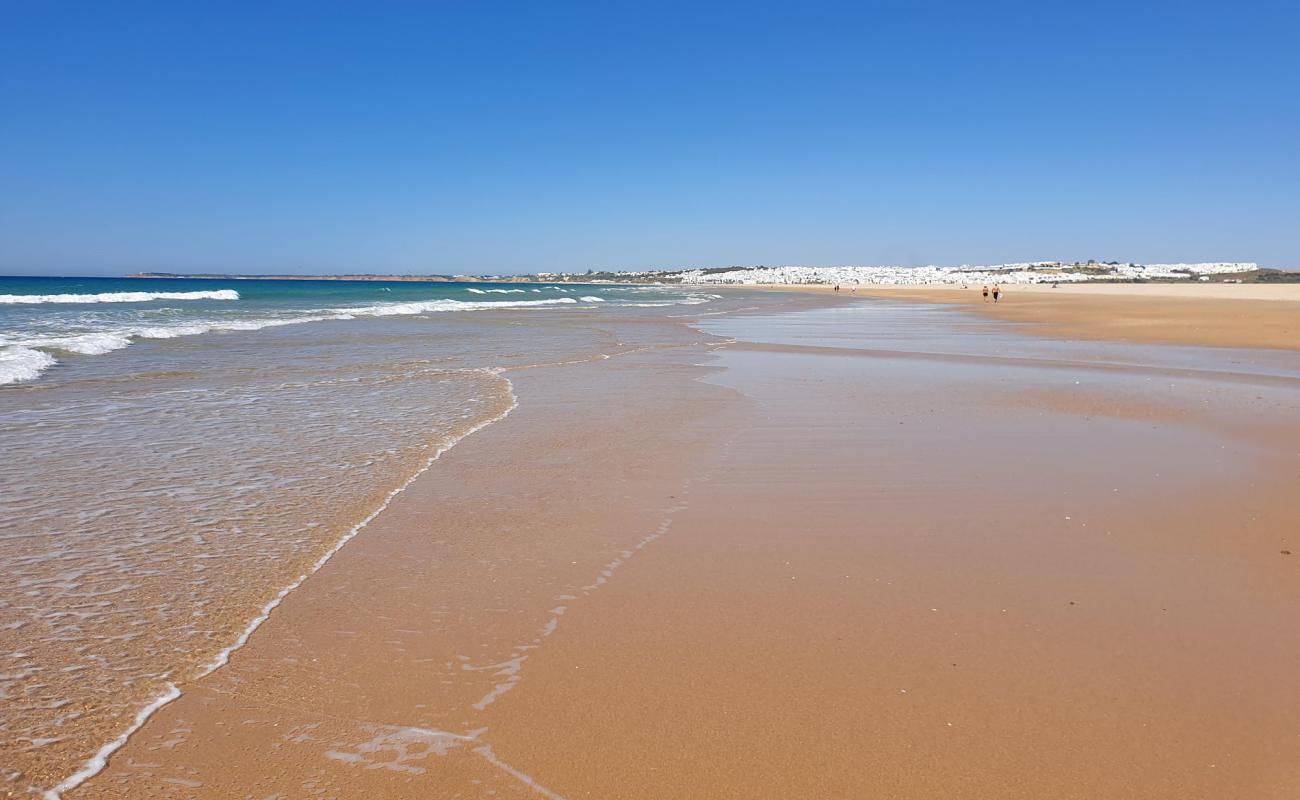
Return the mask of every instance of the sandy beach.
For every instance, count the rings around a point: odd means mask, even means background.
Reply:
[[[155,713],[97,776],[65,795],[70,798],[403,797],[1286,798],[1300,792],[1300,685],[1297,465],[1300,442],[1300,363],[1290,351],[1231,349],[1232,336],[1204,348],[1049,340],[950,306],[807,295],[792,309],[656,322],[675,331],[663,344],[609,359],[508,371],[520,404],[507,418],[463,440],[275,611],[227,666],[182,687],[184,695]],[[1181,298],[1145,298],[1160,320],[1191,313]],[[998,315],[1044,293],[1014,291]],[[1126,338],[1104,324],[1079,338]],[[1279,340],[1260,322],[1257,341]],[[1088,324],[1074,317],[1051,332]]]
[[[1058,337],[1234,347],[1261,347],[1300,350],[1300,284],[1109,284],[1087,284],[1061,284],[1057,289],[1048,284],[1006,285],[1001,303],[985,302],[978,284],[964,289],[952,286],[873,286],[841,287],[853,295],[963,305],[995,319],[1025,323],[1034,331]],[[823,286],[771,287],[773,289],[833,293],[833,287]]]
[[[634,3],[148,4],[9,3],[0,30],[5,191],[0,196],[0,800],[1300,800],[1300,179],[1299,3],[1166,7],[1149,4],[638,4]]]

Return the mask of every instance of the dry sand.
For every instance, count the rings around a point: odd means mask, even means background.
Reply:
[[[1215,346],[1258,347],[1300,350],[1300,284],[1208,284],[1063,284],[1055,290],[1048,285],[1006,285],[1000,303],[984,302],[978,285],[965,289],[948,286],[883,286],[843,287],[841,294],[963,305],[993,318],[1027,324],[1028,330],[1057,337]],[[822,286],[771,287],[819,293],[832,293],[832,287]]]
[[[284,604],[231,661],[151,719],[101,774],[69,798],[291,797],[386,798],[1293,798],[1300,792],[1300,625],[1300,500],[1300,380],[1190,377],[1158,369],[1074,370],[1069,361],[1016,364],[762,343],[663,349],[607,361],[513,374],[521,404],[512,416],[461,443]]]

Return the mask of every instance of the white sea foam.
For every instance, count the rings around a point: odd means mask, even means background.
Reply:
[[[215,332],[251,331],[313,322],[350,320],[359,317],[378,317],[412,315],[427,313],[524,308],[576,304],[572,297],[540,300],[480,301],[459,301],[451,299],[320,309],[294,316],[241,319],[203,319],[170,325],[143,325],[119,324],[105,330],[61,336],[30,336],[23,338],[0,339],[0,384],[33,380],[58,361],[44,350],[56,350],[85,355],[100,355],[128,347],[134,339],[169,339]]]
[[[99,303],[134,303],[161,300],[239,300],[239,294],[236,290],[222,289],[224,290],[181,292],[117,292],[90,294],[14,295],[10,294],[0,295],[0,304],[37,304],[60,303],[90,304]]]
[[[117,324],[99,331],[71,333],[67,335],[40,335],[6,339],[0,338],[0,385],[33,380],[59,361],[46,350],[60,351],[84,355],[101,355],[128,347],[135,339],[169,339],[215,332],[236,332],[324,321],[339,321],[365,317],[417,315],[427,313],[524,308],[606,302],[606,298],[586,294],[578,299],[569,297],[533,300],[487,301],[462,301],[446,299],[307,310],[296,316],[232,319],[201,319],[168,325]],[[616,303],[621,306],[646,308],[707,303],[718,295],[693,295],[673,300],[639,303]],[[218,292],[152,293],[152,297],[174,296],[223,295],[227,293],[233,299],[239,297],[232,289]],[[471,288],[471,292],[523,293],[522,289],[482,290]],[[50,295],[45,297],[90,297],[90,295]],[[116,295],[143,295],[149,293],[112,293]],[[567,291],[558,287],[546,287]]]
[[[106,333],[93,333],[64,337],[55,337],[27,340],[25,345],[88,355],[100,355],[130,346],[130,339],[126,334]]]
[[[708,303],[720,297],[716,295],[708,295],[688,294],[672,300],[641,302],[632,302],[620,303],[621,306],[639,308],[651,308],[684,305],[696,305]]]
[[[195,678],[202,678],[227,664],[232,653],[246,644],[251,635],[268,619],[273,610],[281,604],[286,596],[319,570],[365,527],[387,508],[393,500],[422,475],[444,454],[465,438],[505,418],[519,406],[512,382],[497,368],[486,368],[472,371],[493,375],[503,380],[509,403],[501,412],[469,428],[440,446],[417,470],[400,485],[388,493],[375,510],[345,533],[339,540],[302,574],[278,592],[249,623],[232,644],[217,654],[214,659],[198,671]],[[77,787],[103,770],[112,754],[126,744],[130,737],[159,709],[180,697],[183,692],[174,684],[169,683],[166,690],[138,713],[131,726],[115,739],[105,745],[75,773],[42,794],[45,800],[61,800],[62,794]],[[472,740],[477,734],[461,738]]]
[[[33,380],[51,366],[58,363],[53,357],[42,351],[20,346],[0,347],[0,385],[22,381]]]
[[[61,800],[62,793],[76,787],[103,769],[112,753],[121,748],[136,731],[143,726],[150,716],[159,709],[178,698],[182,694],[174,684],[168,684],[167,690],[138,713],[130,726],[115,739],[101,747],[97,753],[83,765],[82,769],[66,778],[59,784],[43,793],[44,800]]]
[[[495,767],[505,772],[515,778],[535,793],[549,800],[567,800],[563,796],[556,793],[541,784],[529,775],[511,766],[497,757],[490,745],[483,745],[472,750],[478,754]]]
[[[368,306],[346,309],[348,313],[363,316],[381,316],[410,315],[433,312],[502,309],[507,308],[523,308],[577,303],[573,298],[559,298],[544,300],[528,300],[493,302],[459,301],[450,299],[444,299]]]

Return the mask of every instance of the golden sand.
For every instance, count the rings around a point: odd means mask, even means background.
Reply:
[[[104,772],[68,797],[665,798],[1291,798],[1300,793],[1300,672],[1297,466],[1300,382],[1090,366],[924,358],[820,347],[772,347],[757,341],[741,347],[680,347],[513,375],[521,405],[512,416],[460,444],[278,610],[225,668],[194,684],[147,723]]]
[[[1048,285],[1004,285],[1001,302],[984,301],[978,284],[965,289],[948,286],[882,286],[842,287],[840,294],[962,305],[996,319],[1028,324],[1029,331],[1067,338],[1240,347],[1260,347],[1300,350],[1300,284],[1209,284],[1063,284],[1054,290]],[[831,294],[832,287],[822,286],[770,287]]]

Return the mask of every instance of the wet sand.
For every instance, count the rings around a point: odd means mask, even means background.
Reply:
[[[838,299],[799,314],[721,317],[701,325],[738,343],[666,347],[601,361],[510,373],[520,404],[508,418],[461,442],[277,610],[227,666],[195,683],[147,722],[103,772],[67,797],[499,797],[1286,798],[1300,793],[1300,626],[1294,624],[1299,592],[1300,365],[1289,352],[1256,364],[1248,354],[1153,347],[1096,354],[1036,340],[1023,351],[1002,324],[897,304]],[[900,325],[917,333],[872,349]]]
[[[1007,285],[1000,303],[984,302],[979,285],[963,289],[947,286],[858,287],[855,295],[961,305],[998,320],[1026,323],[1031,331],[1055,337],[1235,347],[1259,347],[1300,350],[1300,284],[1210,284],[1063,284],[1055,290],[1048,285]],[[832,293],[832,286],[774,287],[821,293]]]

